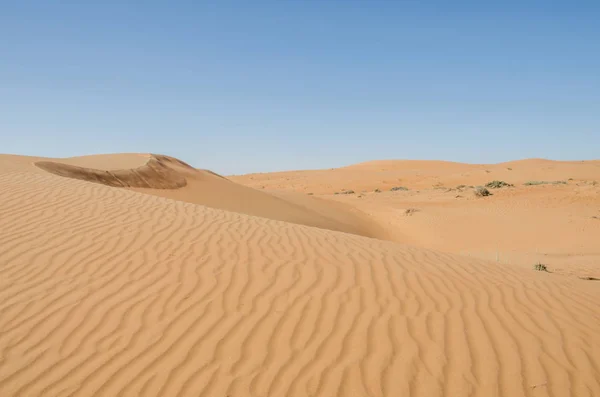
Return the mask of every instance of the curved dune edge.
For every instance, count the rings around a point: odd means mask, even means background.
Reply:
[[[181,173],[171,167],[173,166],[182,167],[193,171],[193,168],[184,162],[168,156],[158,155],[153,155],[146,164],[140,167],[133,169],[114,170],[110,171],[81,167],[53,161],[40,161],[33,163],[39,168],[56,175],[64,177],[97,183],[113,187],[145,188],[162,189],[175,189],[183,187],[187,185],[187,180]]]
[[[38,159],[33,164],[44,171],[62,177],[90,182],[107,186],[130,189],[143,194],[156,196],[259,217],[382,239],[387,239],[386,230],[368,217],[343,204],[326,201],[302,195],[298,197],[282,197],[238,184],[210,170],[197,169],[178,159],[163,155],[149,154],[147,162],[136,168],[103,168],[115,162],[114,155],[99,155],[90,162],[88,156],[76,158],[81,164],[73,163],[72,159]],[[127,155],[120,155],[116,164],[127,164]],[[86,167],[85,164],[95,164],[97,167]]]

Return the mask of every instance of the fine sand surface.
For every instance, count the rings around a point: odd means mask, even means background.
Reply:
[[[506,205],[525,213],[520,203],[524,196],[546,198],[542,207],[528,215],[533,218],[573,204],[573,219],[597,204],[597,186],[590,183],[594,171],[572,168],[573,185],[518,187],[484,198],[449,198],[460,194],[436,189],[421,193],[391,192],[333,196],[333,188],[360,190],[378,182],[361,179],[376,172],[363,165],[332,172],[352,177],[346,181],[317,170],[317,178],[301,172],[303,186],[265,180],[258,187],[280,191],[275,195],[245,187],[162,156],[119,155],[123,168],[116,167],[110,156],[66,161],[0,155],[0,396],[11,396],[556,396],[600,396],[600,281],[586,281],[572,275],[534,271],[530,268],[357,235],[375,224],[422,245],[429,237],[426,222],[416,224],[417,237],[412,237],[412,227],[398,222],[418,219],[430,211],[439,211],[438,218],[459,218],[467,211],[447,203],[460,199],[481,213],[494,213]],[[413,201],[432,205],[397,220],[389,215],[390,207]],[[355,234],[309,226],[317,220],[339,228],[352,227]],[[591,218],[583,232],[597,236],[599,219]],[[186,185],[165,190],[167,178],[184,178]],[[125,187],[142,181],[153,188],[113,187],[115,174]],[[457,242],[470,221],[466,220],[454,232]],[[465,234],[465,239],[484,235],[490,227],[482,225],[479,233]],[[296,194],[304,187],[312,190],[322,198]],[[583,250],[593,256],[592,242],[585,240]],[[426,185],[413,175],[411,189]],[[286,208],[295,208],[298,212],[284,220]],[[39,168],[36,161],[64,164]],[[255,182],[257,175],[231,179]],[[569,240],[570,229],[555,232]],[[451,215],[441,215],[447,206]]]
[[[258,174],[230,177],[235,181],[267,191],[312,192],[321,197],[351,205],[370,216],[386,229],[386,238],[399,242],[496,261],[502,264],[515,264],[530,268],[537,262],[547,264],[553,271],[580,277],[600,277],[600,161],[585,161],[567,162],[533,159],[492,165],[475,165],[435,161],[376,161],[330,170],[303,171]],[[509,188],[489,189],[493,196],[481,198],[475,197],[473,186],[483,185],[494,180],[500,180],[515,185]],[[566,183],[525,186],[527,181],[562,181]],[[333,194],[345,190],[354,190],[355,194]],[[389,191],[398,186],[409,190]]]

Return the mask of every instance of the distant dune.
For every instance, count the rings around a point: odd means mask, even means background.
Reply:
[[[490,166],[437,163],[372,163],[332,170],[266,174],[225,178],[164,156],[131,154],[60,160],[0,155],[0,396],[9,396],[449,396],[600,396],[600,281],[582,280],[574,274],[539,271],[527,267],[449,253],[459,241],[478,246],[512,229],[514,245],[533,232],[541,244],[546,237],[556,246],[594,254],[593,241],[600,241],[597,177],[600,163],[519,162]],[[494,189],[492,197],[475,197],[469,187],[457,189],[455,184],[482,184],[497,178],[515,184],[514,188]],[[574,179],[563,185],[522,186],[522,181],[531,178]],[[372,238],[390,232],[393,239],[414,239],[415,246]],[[444,249],[432,250],[425,246],[428,240]],[[410,190],[389,191],[392,187],[404,185]],[[355,194],[332,194],[350,188]]]
[[[566,180],[570,178],[585,180],[600,180],[600,160],[574,161],[565,162],[540,159],[530,159],[496,164],[469,164],[441,161],[402,160],[372,161],[334,169],[307,171],[297,171],[251,174],[230,177],[231,180],[250,186],[263,186],[267,189],[280,189],[300,192],[309,191],[316,194],[331,194],[344,188],[371,191],[377,188],[387,190],[401,183],[412,189],[426,189],[437,183],[452,187],[463,184],[468,185],[482,185],[493,179],[503,179],[518,184],[533,180]]]
[[[531,159],[498,164],[478,165],[438,161],[375,161],[329,170],[283,172],[245,175],[230,177],[233,181],[253,187],[260,186],[266,191],[313,192],[320,197],[350,205],[367,214],[385,228],[387,238],[395,241],[529,268],[537,261],[549,263],[556,272],[575,276],[600,278],[600,164],[598,160],[564,162],[539,159]],[[514,185],[509,188],[489,189],[493,195],[485,198],[475,198],[473,186],[484,185],[495,180]],[[356,191],[355,195],[339,194],[343,189]],[[408,209],[419,210],[412,216],[405,216]],[[401,187],[396,191],[390,191],[395,187]]]

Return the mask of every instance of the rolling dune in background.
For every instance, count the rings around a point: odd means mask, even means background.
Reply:
[[[55,160],[0,155],[0,396],[483,396],[600,396],[600,283],[360,236],[400,230],[409,237],[410,227],[380,225],[387,213],[387,222],[400,222],[389,217],[391,204],[369,218],[379,198],[336,197],[316,198],[285,193],[269,194],[159,156],[119,155],[123,166],[116,169],[110,158]],[[372,181],[364,181],[360,173],[344,181],[321,174],[316,182],[304,175],[304,187],[324,192],[337,183],[358,191]],[[125,186],[141,179],[152,188],[109,186],[96,178],[99,171],[110,171]],[[151,161],[158,161],[160,186],[153,185],[139,169]],[[579,194],[594,204],[594,186],[582,185]],[[81,179],[82,169],[93,169],[94,182]],[[185,178],[185,186],[173,189],[171,178]],[[43,169],[33,164],[42,161],[63,164]],[[447,200],[446,196],[433,192],[430,202]],[[382,199],[397,202],[389,193],[381,193]],[[597,233],[596,226],[588,226],[587,233]],[[293,185],[279,189],[302,191]],[[419,219],[421,213],[401,219]],[[504,200],[505,192],[491,197]],[[482,200],[468,200],[483,207]]]
[[[600,277],[600,161],[558,161],[532,159],[496,164],[480,165],[435,161],[374,161],[330,170],[300,171],[254,174],[230,177],[233,181],[253,187],[263,186],[266,192],[313,193],[319,197],[350,205],[368,215],[383,228],[386,239],[446,252],[473,256],[507,265],[519,265],[529,269],[537,262],[546,263],[553,271],[579,277]],[[515,186],[509,188],[489,189],[493,196],[479,198],[474,196],[473,186],[483,185],[494,180],[504,181]],[[337,194],[343,189],[355,190],[355,195]],[[542,185],[523,185],[530,181],[550,182]],[[407,217],[405,212],[411,208],[418,211]],[[403,187],[408,190],[389,191],[394,187]]]

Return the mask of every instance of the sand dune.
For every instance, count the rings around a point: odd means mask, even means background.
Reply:
[[[30,159],[37,167],[59,176],[103,184],[108,186],[127,188],[149,194],[230,211],[350,233],[379,238],[387,238],[387,232],[374,221],[360,211],[344,204],[295,194],[275,195],[234,183],[211,171],[195,169],[180,160],[168,156],[144,154],[116,154],[87,156],[62,159]]]
[[[581,277],[600,277],[600,165],[600,161],[582,161],[564,162],[536,159],[489,165],[476,165],[436,161],[376,161],[330,170],[304,171],[258,174],[230,177],[234,181],[252,186],[265,186],[266,191],[316,192],[325,198],[350,205],[369,215],[383,227],[387,228],[387,238],[399,242],[497,261],[503,264],[514,264],[529,268],[538,261],[545,263],[558,273]],[[474,196],[472,186],[481,185],[494,180],[502,180],[515,186],[510,188],[490,189],[494,195],[482,199]],[[564,183],[524,186],[528,181],[560,181]],[[344,189],[351,189],[357,192],[353,195],[332,195]],[[405,211],[412,208],[420,211],[411,216],[406,216]],[[394,186],[407,187],[407,191],[389,191]]]
[[[576,161],[567,162],[538,159],[531,159],[497,164],[469,164],[441,161],[396,160],[367,162],[340,168],[325,170],[279,172],[234,176],[228,177],[232,180],[250,186],[261,186],[269,190],[281,190],[303,192],[311,192],[317,194],[332,194],[343,189],[351,189],[359,192],[363,190],[370,191],[378,188],[384,190],[400,185],[413,189],[427,189],[437,185],[452,187],[463,184],[468,185],[481,185],[495,179],[517,184],[535,180],[547,180],[552,181],[574,179],[586,181],[597,180],[600,184],[600,160]]]
[[[214,208],[283,221],[378,238],[388,238],[387,231],[372,219],[353,207],[343,203],[339,203],[299,194],[290,193],[286,194],[273,194],[238,184],[206,170],[196,170],[185,174],[186,186],[179,189],[133,189],[140,192],[195,204],[200,204]]]
[[[598,283],[338,232],[221,210],[138,191],[54,175],[35,166],[31,158],[0,155],[0,391],[2,396],[553,396],[600,396],[600,288]],[[185,189],[200,187],[201,181],[188,180]]]

